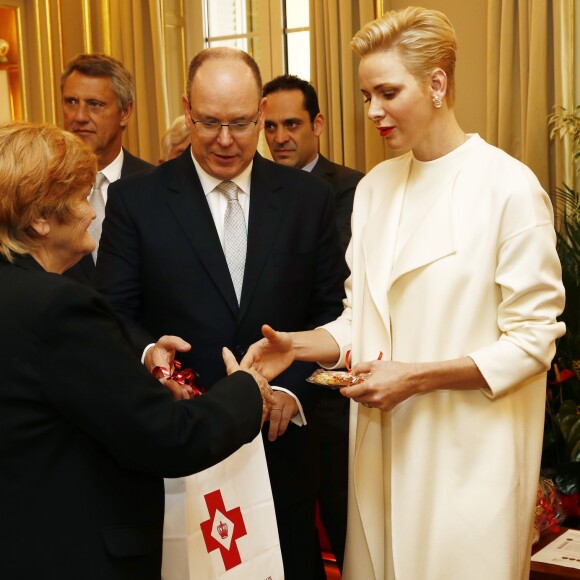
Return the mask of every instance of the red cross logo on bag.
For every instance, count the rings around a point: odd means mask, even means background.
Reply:
[[[242,563],[236,541],[247,534],[240,506],[227,511],[220,489],[204,495],[210,518],[200,524],[202,533],[208,553],[219,548],[226,571]]]

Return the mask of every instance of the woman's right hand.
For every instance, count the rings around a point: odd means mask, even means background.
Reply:
[[[251,345],[240,363],[241,369],[254,369],[267,380],[270,381],[290,366],[295,361],[295,355],[291,335],[290,333],[276,331],[268,325],[262,325],[262,333],[264,338]]]

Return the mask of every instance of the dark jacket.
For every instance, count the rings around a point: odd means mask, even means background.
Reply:
[[[78,282],[92,286],[94,285],[95,262],[91,254],[87,254],[80,261],[64,273],[68,277]],[[123,162],[120,179],[139,173],[153,169],[155,166],[133,155],[123,148]]]
[[[261,326],[265,323],[284,331],[309,329],[335,319],[342,309],[343,286],[340,250],[338,246],[332,192],[327,184],[305,172],[276,164],[256,154],[252,171],[246,264],[243,290],[239,308],[223,251],[207,201],[188,148],[179,158],[163,163],[152,172],[111,184],[99,252],[96,280],[98,288],[127,323],[138,353],[156,336],[170,334],[179,335],[194,346],[182,361],[199,372],[202,385],[210,386],[225,374],[220,352],[225,345],[240,357],[252,343],[261,338]],[[314,493],[312,447],[309,443],[310,429],[291,426],[275,443],[265,442],[274,496],[279,505],[288,505]],[[318,400],[319,390],[304,380],[317,365],[310,363],[295,363],[272,383],[295,392],[302,403],[308,419]]]
[[[345,166],[336,164],[330,161],[320,154],[319,158],[311,173],[327,181],[331,186],[333,190],[336,207],[336,220],[339,233],[339,240],[342,251],[345,252],[351,237],[351,217],[355,191],[358,183],[364,175],[363,173]]]
[[[0,259],[0,350],[4,362],[0,384],[0,464],[1,530],[0,577],[12,580],[160,580],[164,499],[163,476],[172,477],[193,473],[220,461],[259,433],[262,406],[259,391],[250,374],[236,372],[196,400],[179,402],[148,373],[133,352],[123,326],[106,302],[92,289],[55,274],[48,274],[32,257],[21,257],[12,265]]]

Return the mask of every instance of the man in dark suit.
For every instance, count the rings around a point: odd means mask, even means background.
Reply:
[[[198,53],[189,66],[184,112],[191,137],[191,147],[179,157],[163,164],[145,176],[134,176],[112,185],[97,266],[97,287],[126,321],[139,353],[164,329],[192,343],[191,351],[181,356],[184,364],[198,371],[201,384],[207,387],[224,374],[219,350],[226,345],[240,357],[261,335],[261,325],[267,322],[289,330],[312,328],[336,317],[342,309],[342,259],[337,239],[333,198],[330,186],[306,173],[272,163],[256,153],[264,112],[260,72],[254,60],[244,52],[227,48],[211,48]],[[316,550],[315,506],[317,461],[311,421],[320,390],[305,381],[316,366],[311,362],[293,365],[275,381],[275,403],[264,429],[264,440],[276,511],[286,580],[319,578],[323,573],[320,552]],[[229,199],[221,190],[235,185]]]
[[[277,163],[311,172],[327,181],[333,189],[337,212],[337,223],[342,251],[346,251],[351,235],[350,221],[356,186],[364,174],[360,172],[332,162],[319,154],[319,139],[324,127],[324,118],[320,110],[316,91],[310,83],[293,75],[282,75],[267,83],[263,89],[263,95],[267,100],[264,128],[264,132],[273,158]],[[322,394],[316,410],[316,425],[319,430],[320,458],[320,489],[318,497],[321,519],[340,569],[342,568],[346,535],[348,458],[348,425],[349,401],[337,391],[328,388]],[[345,264],[345,277],[349,274]]]
[[[122,136],[134,109],[134,78],[121,62],[107,55],[94,53],[78,55],[68,62],[61,76],[61,86],[64,128],[78,136],[92,148],[98,159],[98,177],[99,191],[92,190],[90,200],[98,215],[91,227],[91,233],[97,242],[97,248],[92,255],[87,255],[65,274],[81,283],[92,284],[105,205],[107,201],[108,187],[112,182],[132,174],[152,169],[152,165],[129,153],[122,145]]]
[[[341,248],[345,252],[351,236],[350,222],[355,190],[364,173],[332,162],[319,153],[319,139],[324,127],[325,120],[320,110],[317,93],[310,83],[294,75],[282,75],[263,85],[263,95],[267,100],[264,128],[264,133],[273,159],[280,164],[304,170],[320,177],[330,183],[334,193]]]

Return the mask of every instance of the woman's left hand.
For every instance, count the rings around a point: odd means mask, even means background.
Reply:
[[[341,394],[369,408],[376,408],[387,413],[400,403],[418,392],[418,385],[413,376],[413,364],[390,361],[373,360],[369,362],[359,363],[352,368],[352,374],[366,373],[370,375],[365,381],[356,385],[340,388]]]
[[[176,336],[164,335],[148,350],[145,356],[144,364],[150,373],[156,367],[162,367],[171,371],[171,366],[175,358],[177,352],[186,352],[191,349],[191,345],[179,337]],[[166,378],[161,378],[160,381],[165,387],[171,391],[175,400],[185,400],[189,399],[194,390],[187,384],[182,385],[176,382]]]

